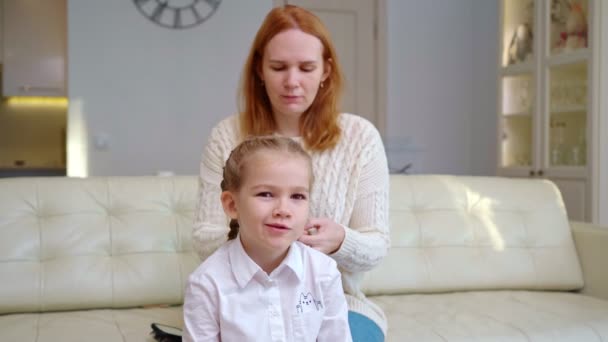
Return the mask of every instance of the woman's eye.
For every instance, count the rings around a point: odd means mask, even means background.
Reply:
[[[285,69],[283,66],[273,66],[270,68],[274,71],[281,71]]]
[[[267,197],[272,197],[272,196],[271,192],[261,192],[256,194],[256,197],[264,197],[269,198]]]
[[[311,72],[315,70],[315,67],[313,66],[305,66],[307,67],[303,67],[300,69],[304,72]]]

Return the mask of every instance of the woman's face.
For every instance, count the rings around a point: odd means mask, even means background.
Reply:
[[[316,37],[297,29],[291,29],[282,32],[273,37],[266,46],[262,63],[261,77],[264,82],[266,91],[270,100],[275,118],[297,118],[309,108],[316,96],[321,82],[325,80],[329,73],[329,65],[323,62],[323,46],[320,40]]]

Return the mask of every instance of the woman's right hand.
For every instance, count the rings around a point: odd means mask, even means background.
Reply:
[[[345,237],[345,228],[331,219],[327,218],[311,218],[302,236],[298,240],[303,243],[328,255],[336,252],[340,248]]]

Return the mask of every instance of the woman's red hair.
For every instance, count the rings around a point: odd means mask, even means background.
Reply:
[[[324,68],[330,67],[330,72],[320,88],[312,104],[300,117],[300,130],[306,147],[313,151],[323,151],[334,147],[338,142],[341,132],[337,121],[339,114],[338,106],[342,92],[343,84],[342,74],[339,65],[336,52],[327,30],[318,17],[303,8],[291,5],[273,8],[267,15],[256,35],[244,67],[241,83],[240,97],[241,101],[241,110],[240,125],[242,137],[273,134],[276,130],[276,124],[273,116],[271,104],[260,76],[265,49],[270,40],[277,34],[290,29],[297,29],[316,37],[321,41],[323,48],[323,54]]]

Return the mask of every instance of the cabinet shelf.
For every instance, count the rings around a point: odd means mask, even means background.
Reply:
[[[501,75],[506,76],[511,76],[525,74],[533,72],[534,68],[534,67],[533,63],[529,62],[524,62],[526,63],[521,63],[509,65],[501,67]]]
[[[554,66],[570,64],[587,61],[590,57],[590,53],[589,48],[584,48],[569,52],[564,52],[557,54],[551,55],[546,58],[546,63],[550,66]]]
[[[551,115],[552,114],[564,114],[568,113],[578,115],[585,114],[588,108],[584,105],[564,105],[562,106],[555,106],[550,108]]]
[[[504,113],[501,115],[505,118],[518,117],[530,117],[532,116],[531,112],[527,111],[524,111],[520,112],[510,112]]]

